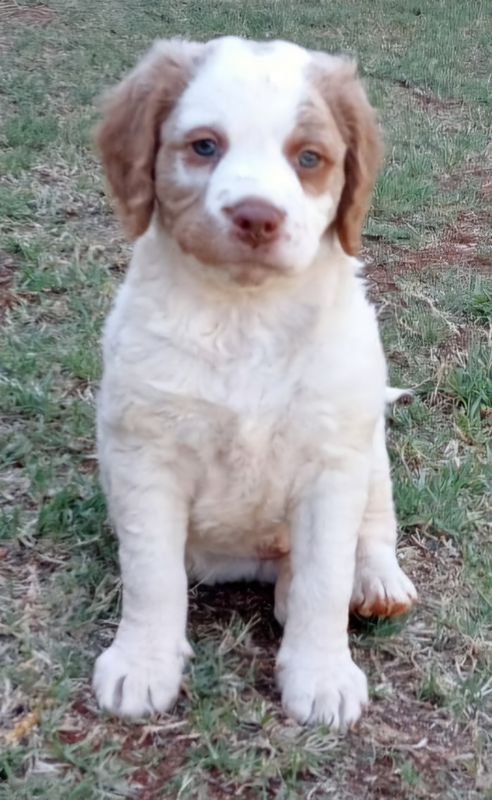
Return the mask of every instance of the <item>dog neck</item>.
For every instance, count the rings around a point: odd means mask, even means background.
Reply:
[[[309,268],[301,272],[287,272],[252,264],[230,264],[219,267],[204,264],[192,255],[184,253],[155,218],[148,230],[135,244],[135,256],[132,260],[132,271],[138,267],[139,279],[162,282],[176,293],[182,291],[196,297],[201,305],[222,307],[224,303],[237,312],[279,307],[303,300],[313,306],[321,305],[325,309],[342,302],[348,286],[356,279],[362,263],[345,253],[335,232],[331,229],[323,238],[315,258]]]
[[[200,352],[205,359],[208,353],[213,359],[246,357],[252,348],[259,347],[272,358],[295,352],[303,343],[325,335],[327,325],[337,327],[338,321],[347,315],[347,305],[351,300],[360,262],[345,254],[336,238],[331,237],[322,242],[317,257],[309,269],[302,273],[285,275],[273,273],[259,286],[243,286],[232,280],[227,270],[206,266],[181,251],[176,243],[159,226],[153,225],[136,243],[126,288],[139,299],[138,323],[157,336],[172,340],[185,350]]]

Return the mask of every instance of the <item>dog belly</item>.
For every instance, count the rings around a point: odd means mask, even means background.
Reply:
[[[277,480],[272,480],[270,476],[275,473],[274,464],[270,464],[270,470],[259,469],[259,457],[239,466],[236,459],[234,465],[227,460],[225,465],[209,464],[199,492],[191,507],[188,541],[191,546],[219,555],[265,560],[279,558],[290,551],[290,530],[286,521],[291,487],[286,475],[276,470]]]
[[[213,556],[222,556],[263,561],[275,560],[290,553],[290,531],[287,522],[279,522],[250,529],[235,527],[231,521],[218,521],[216,526],[210,528],[210,520],[207,520],[207,527],[199,529],[193,523],[190,528],[187,545],[190,550],[203,551]]]
[[[296,477],[294,465],[299,463],[299,456],[288,430],[267,432],[263,426],[263,432],[249,430],[248,435],[232,437],[215,452],[213,457],[203,461],[197,483],[198,489],[191,505],[188,541],[190,546],[214,554],[265,561],[279,558],[290,552],[290,532],[287,520]]]
[[[185,565],[188,577],[192,581],[197,581],[211,585],[218,583],[240,581],[251,581],[255,580],[265,583],[275,583],[278,577],[280,560],[276,559],[265,560],[252,557],[245,557],[219,554],[191,546],[188,542],[186,549],[185,558]]]
[[[186,548],[186,567],[189,578],[211,584],[228,581],[247,580],[258,580],[262,582],[275,582],[277,575],[276,562],[290,552],[290,529],[287,522],[272,519],[271,512],[285,507],[283,503],[275,503],[272,495],[262,503],[251,503],[237,504],[237,498],[223,497],[221,502],[206,495],[195,506],[192,514]]]

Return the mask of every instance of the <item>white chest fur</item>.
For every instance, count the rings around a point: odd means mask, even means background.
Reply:
[[[367,439],[383,406],[384,366],[375,320],[354,270],[354,263],[339,248],[319,255],[326,260],[316,280],[275,278],[271,288],[257,292],[239,287],[221,287],[212,272],[208,280],[196,279],[192,262],[175,264],[173,244],[153,229],[138,243],[134,262],[107,324],[104,340],[106,364],[100,399],[100,427],[118,429],[119,434],[144,436],[160,462],[168,462],[181,471],[189,493],[192,533],[206,538],[210,531],[215,550],[225,547],[225,542],[258,532],[283,519],[306,477],[324,462],[338,463],[347,447]]]

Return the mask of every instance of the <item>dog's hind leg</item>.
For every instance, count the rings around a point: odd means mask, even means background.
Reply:
[[[277,578],[275,586],[275,596],[274,615],[280,625],[285,626],[287,618],[287,601],[292,575],[290,553],[280,558],[275,562],[277,570]]]
[[[417,593],[412,583],[399,567],[396,554],[397,526],[393,503],[389,461],[386,447],[384,417],[380,418],[376,428],[374,440],[374,461],[371,475],[368,500],[358,538],[354,584],[350,606],[350,610],[363,616],[391,616],[403,613],[409,609],[417,598]]]

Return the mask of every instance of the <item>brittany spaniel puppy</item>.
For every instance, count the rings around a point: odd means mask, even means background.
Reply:
[[[284,710],[299,723],[322,722],[345,729],[357,720],[368,698],[366,678],[351,658],[347,634],[349,608],[363,615],[393,615],[409,609],[417,594],[396,563],[396,527],[384,426],[386,367],[374,312],[366,299],[357,261],[362,226],[380,156],[379,137],[373,114],[350,62],[283,42],[259,43],[228,37],[207,42],[159,41],[109,98],[98,138],[104,166],[127,232],[137,239],[128,275],[118,293],[104,331],[104,370],[98,406],[98,439],[102,480],[119,540],[123,587],[123,616],[112,645],[97,660],[93,684],[101,707],[128,718],[169,710],[178,695],[183,665],[192,652],[186,639],[187,577],[209,583],[244,579],[276,582],[276,616],[285,628],[276,666]]]

